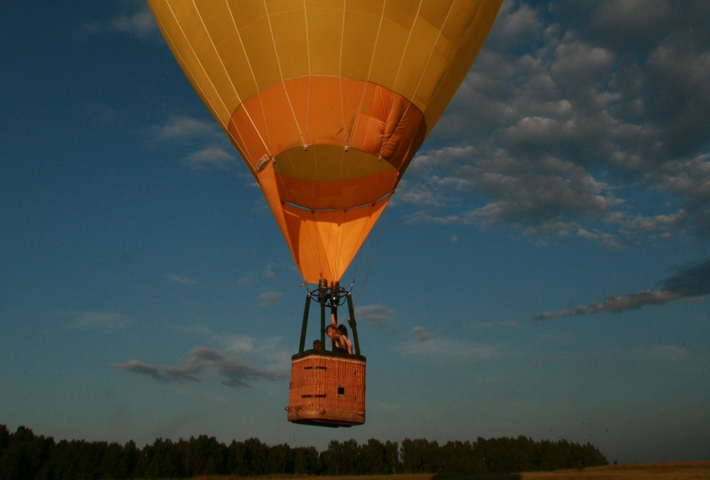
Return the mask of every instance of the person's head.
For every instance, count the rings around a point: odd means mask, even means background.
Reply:
[[[340,334],[335,326],[331,325],[327,325],[329,326],[326,329],[326,334],[327,334],[329,338],[334,339],[339,338]]]
[[[321,351],[322,349],[322,343],[320,339],[316,339],[313,343],[313,349],[317,351]]]
[[[339,333],[344,336],[347,337],[348,337],[348,333],[347,329],[345,325],[342,324],[337,327]]]

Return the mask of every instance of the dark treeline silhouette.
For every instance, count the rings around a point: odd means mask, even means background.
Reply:
[[[146,478],[186,478],[204,475],[227,475],[248,476],[278,474],[341,475],[361,475],[411,473],[468,474],[491,474],[587,467],[609,464],[603,454],[590,444],[582,445],[565,441],[535,441],[527,437],[483,439],[479,437],[476,441],[438,443],[424,439],[405,439],[401,443],[371,439],[360,445],[354,440],[330,442],[326,451],[319,452],[313,447],[291,447],[286,444],[268,446],[255,437],[242,442],[232,441],[228,446],[206,435],[175,441],[160,438],[140,450],[132,440],[123,445],[117,443],[55,440],[51,437],[37,436],[28,428],[20,427],[12,434],[5,425],[0,425],[0,480],[84,480]]]

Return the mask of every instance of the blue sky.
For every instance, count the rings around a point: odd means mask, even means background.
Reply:
[[[520,435],[594,443],[612,462],[710,460],[710,253],[710,6],[704,1],[669,2],[664,0],[547,2],[506,0],[490,36],[458,94],[408,170],[369,246],[344,277],[345,285],[353,281],[362,348],[368,359],[367,422],[363,427],[335,430],[291,425],[285,420],[291,355],[297,351],[305,289],[267,205],[246,168],[189,85],[161,37],[145,4],[139,1],[76,1],[66,5],[45,1],[10,3],[1,18],[0,142],[0,423],[60,438],[150,443],[157,437],[179,438],[208,433],[225,442],[256,437],[269,444],[314,445],[322,450],[330,440],[424,438],[441,441]]]

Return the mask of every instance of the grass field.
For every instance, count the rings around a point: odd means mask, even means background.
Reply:
[[[641,464],[623,465],[600,467],[591,467],[582,471],[570,470],[551,472],[534,472],[520,474],[518,478],[526,480],[640,480],[644,479],[659,480],[683,480],[710,479],[710,462],[689,462],[683,463]]]
[[[314,480],[647,480],[710,480],[710,462],[686,462],[684,463],[638,464],[587,468],[583,470],[564,470],[552,472],[533,472],[498,475],[470,476],[462,475],[413,474],[407,475],[369,476],[340,476],[336,477],[320,476],[316,477],[300,476],[237,477],[231,476],[219,476],[197,477],[192,480]]]

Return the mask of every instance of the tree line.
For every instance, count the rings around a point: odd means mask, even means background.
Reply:
[[[320,452],[314,447],[291,447],[286,444],[270,446],[255,438],[226,445],[207,435],[174,441],[160,438],[140,449],[132,440],[124,444],[77,440],[56,442],[52,437],[38,436],[22,425],[12,434],[5,425],[0,425],[0,480],[85,480],[147,478],[186,478],[208,475],[225,475],[248,476],[282,474],[332,475],[379,475],[407,473],[474,474],[490,474],[562,469],[604,465],[609,463],[600,451],[589,443],[583,445],[566,441],[535,441],[529,437],[483,439],[479,437],[476,441],[450,441],[444,444],[424,439],[405,439],[401,443],[371,439],[362,445],[353,440],[341,442],[332,440],[325,451]]]

